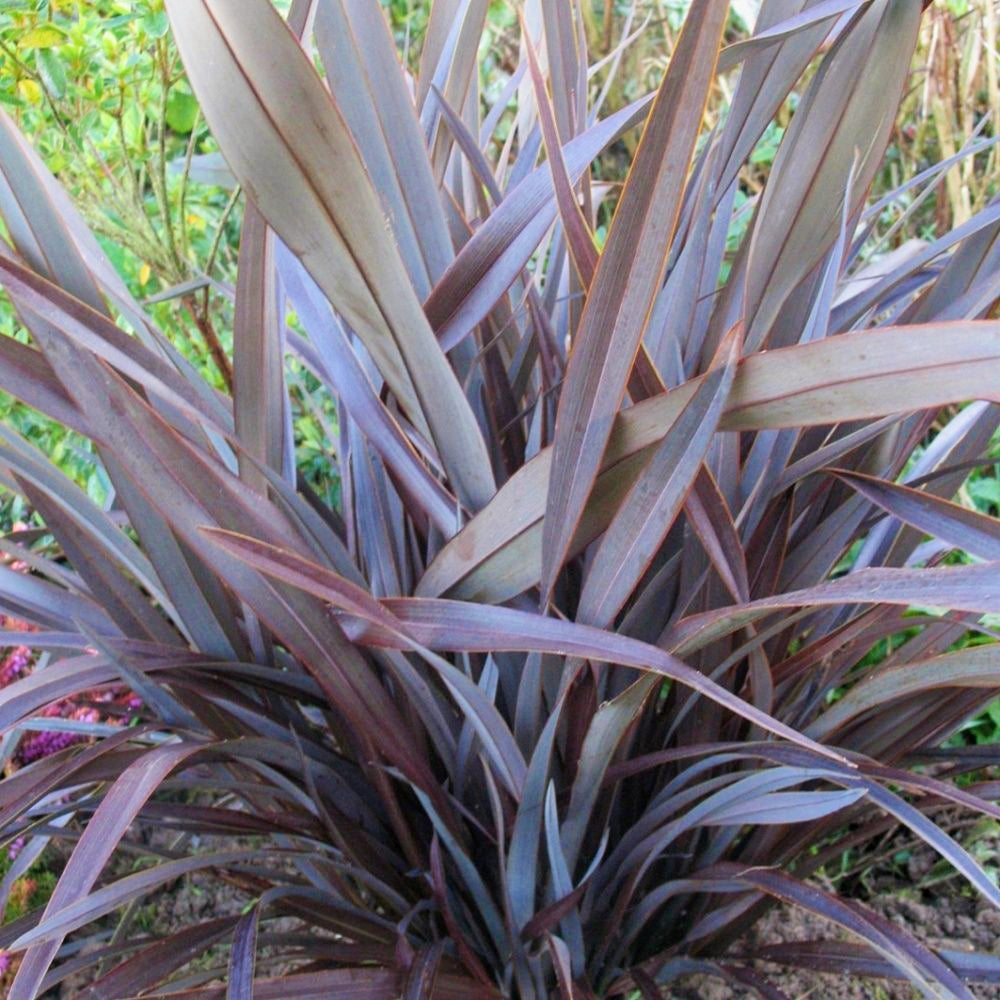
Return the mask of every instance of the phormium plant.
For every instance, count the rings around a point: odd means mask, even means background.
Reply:
[[[44,666],[0,690],[0,728],[12,732],[52,702],[122,684],[143,700],[143,722],[31,762],[0,782],[0,846],[23,836],[28,853],[62,841],[72,850],[49,903],[0,929],[18,966],[8,996],[23,1000],[86,973],[92,997],[655,997],[676,978],[698,970],[780,997],[739,939],[775,899],[812,910],[850,932],[848,941],[787,942],[766,955],[782,962],[906,979],[927,996],[970,997],[966,980],[1000,981],[1000,959],[934,949],[808,877],[894,822],[910,828],[995,904],[1000,891],[935,818],[945,806],[1000,818],[995,785],[954,780],[984,759],[938,749],[959,724],[1000,692],[1000,661],[987,616],[1000,612],[1000,533],[994,520],[951,501],[971,469],[990,463],[1000,398],[1000,205],[993,203],[955,231],[879,262],[865,249],[882,206],[866,207],[906,83],[922,10],[915,0],[764,0],[754,38],[725,48],[726,1],[694,0],[657,95],[604,117],[590,93],[579,6],[559,0],[525,4],[521,68],[482,117],[475,65],[486,0],[434,2],[415,83],[404,75],[377,0],[294,0],[286,23],[266,0],[167,0],[166,9],[195,94],[247,198],[235,295],[233,397],[203,382],[143,313],[25,139],[0,118],[0,203],[9,241],[0,245],[0,279],[31,339],[0,341],[1,387],[94,441],[114,494],[101,510],[23,439],[2,430],[2,479],[29,503],[59,546],[19,551],[31,574],[0,568],[0,604],[39,631],[16,639],[48,654]],[[318,402],[337,402],[328,448],[342,485],[341,509],[327,509],[296,476],[287,357],[313,373]],[[129,930],[136,899],[199,869],[247,892],[248,906],[156,939]],[[746,233],[732,260],[726,255],[741,167],[803,73],[808,79]],[[602,248],[594,239],[595,207],[607,193],[588,172],[600,152],[636,126],[643,133]],[[739,74],[725,121],[703,133],[705,101],[719,73]],[[138,868],[106,867],[116,852],[146,858]],[[882,660],[865,654],[905,631]],[[139,834],[160,826],[174,835],[144,843]],[[945,757],[933,777],[913,765]]]

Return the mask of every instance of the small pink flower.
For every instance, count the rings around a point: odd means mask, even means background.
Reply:
[[[6,687],[24,673],[30,661],[31,651],[27,646],[19,646],[12,649],[0,664],[0,687]]]

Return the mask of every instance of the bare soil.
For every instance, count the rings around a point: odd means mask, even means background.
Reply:
[[[1000,913],[986,901],[955,893],[962,887],[952,879],[937,893],[907,888],[867,901],[866,905],[932,947],[994,953],[1000,952]],[[794,1000],[913,1000],[920,995],[912,986],[891,980],[827,975],[757,962],[757,970],[783,993]],[[835,925],[796,908],[782,907],[768,913],[744,945],[751,955],[756,946],[803,940],[846,938]],[[673,1000],[723,1000],[756,996],[754,992],[706,977],[691,977],[672,991]],[[1000,986],[970,984],[970,992],[981,1000],[1000,1000]]]

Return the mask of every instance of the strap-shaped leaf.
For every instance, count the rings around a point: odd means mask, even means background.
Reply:
[[[253,995],[256,1000],[285,1000],[335,997],[339,1000],[384,1000],[388,997],[401,997],[407,975],[390,967],[387,960],[381,959],[385,964],[344,967],[329,970],[288,973],[275,978],[255,978]],[[501,1000],[501,994],[493,987],[461,975],[450,973],[438,973],[434,983],[434,1000],[469,1000],[470,996],[483,1000]],[[146,995],[152,1000],[226,1000],[224,987],[201,987]]]
[[[453,108],[464,109],[475,81],[477,42],[481,38],[488,8],[488,0],[440,0],[432,5],[421,62],[417,95],[420,118],[428,145],[431,149],[435,176],[440,179],[450,155],[454,140],[447,130],[440,128],[440,96]]]
[[[366,591],[322,566],[310,562],[295,554],[247,537],[207,528],[206,533],[222,548],[235,554],[250,565],[256,567],[309,593],[320,597],[378,624],[391,632],[399,632],[399,627],[388,611]],[[526,765],[509,729],[493,703],[478,686],[461,671],[427,650],[422,653],[439,673],[479,738],[484,751],[494,764],[498,775],[513,796],[519,799],[525,778]]]
[[[798,107],[775,160],[755,225],[748,272],[746,310],[748,346],[754,348],[763,343],[783,304],[804,281],[835,240],[840,224],[843,191],[853,168],[855,179],[848,211],[851,216],[862,203],[881,163],[900,96],[907,78],[921,15],[920,5],[910,0],[875,0],[858,14],[829,50]]]
[[[474,510],[484,505],[495,490],[488,456],[475,418],[457,380],[435,340],[383,216],[382,207],[343,117],[290,31],[267,0],[169,0],[167,7],[180,51],[207,118],[233,170],[268,223],[303,262],[333,304],[362,338],[384,377],[418,428],[433,440],[460,499]]]
[[[806,0],[766,0],[761,4],[753,37],[724,49],[719,58],[719,72],[725,72],[737,59],[745,58],[721,138],[719,191],[724,191],[735,179],[741,166],[829,33],[834,18],[868,0],[821,0],[811,3]]]
[[[656,447],[651,457],[613,517],[589,565],[577,613],[577,620],[606,627],[612,622],[645,572],[681,510],[717,427],[733,378],[740,341],[735,328],[722,347],[720,363],[707,374]]]
[[[246,205],[240,243],[233,338],[234,414],[237,435],[247,454],[240,456],[240,473],[245,482],[262,494],[266,494],[266,480],[254,463],[282,472],[285,465],[286,423],[290,419],[284,375],[284,317],[274,251],[274,235],[254,205]]]
[[[758,710],[658,647],[596,628],[517,610],[441,600],[390,599],[377,602],[365,591],[322,566],[291,552],[230,532],[213,530],[205,532],[221,547],[262,572],[322,598],[348,614],[343,626],[363,643],[416,650],[426,656],[428,650],[467,651],[535,651],[617,663],[672,678],[774,734],[843,763],[847,760],[838,752],[805,739],[792,728]],[[525,774],[523,759],[517,761],[517,789],[523,788]],[[656,677],[641,679],[629,689],[634,694]],[[512,739],[509,748],[510,759],[521,757]]]
[[[866,976],[897,979],[904,978],[899,970],[883,959],[869,946],[852,941],[814,940],[802,940],[754,946],[754,959],[807,968],[811,973],[825,972],[837,975]],[[940,948],[936,953],[967,982],[1000,984],[1000,956],[979,952],[971,952]]]
[[[455,532],[458,506],[455,500],[434,476],[400,426],[397,415],[392,413],[381,400],[340,322],[335,319],[321,292],[297,259],[280,243],[276,255],[283,282],[300,322],[310,337],[307,343],[292,334],[290,344],[339,397],[340,404],[408,493],[414,498],[447,538]]]
[[[6,732],[23,719],[36,714],[47,705],[73,696],[83,691],[120,680],[121,674],[118,666],[104,656],[88,653],[78,656],[66,657],[50,664],[46,670],[35,672],[0,690],[0,733]],[[131,654],[146,674],[166,670],[187,668],[205,662],[205,658],[174,647],[157,647],[144,643],[133,644],[107,638],[103,645],[113,648],[123,656]]]
[[[670,628],[660,641],[680,655],[686,655],[775,611],[791,608],[868,602],[939,607],[983,613],[1000,613],[1000,575],[998,562],[930,569],[877,568],[861,570],[814,587],[779,594],[747,603],[701,613],[682,620]]]
[[[425,310],[440,340],[449,348],[460,341],[484,318],[519,275],[556,217],[556,207],[550,169],[547,162],[535,170],[514,187],[464,246],[425,302]],[[600,121],[563,147],[563,156],[571,183],[577,182],[594,158],[613,141],[645,117],[650,105],[650,98],[643,98]]]
[[[187,872],[215,866],[223,868],[231,864],[273,857],[273,848],[251,850],[244,848],[208,854],[195,854],[156,865],[107,884],[46,914],[36,927],[26,933],[15,943],[17,947],[31,946],[53,941],[101,916],[114,911],[129,902],[144,895],[157,886],[171,882]],[[188,755],[202,748],[197,744],[188,744],[186,748]],[[96,812],[92,822],[98,821]]]
[[[865,795],[863,788],[837,791],[793,792],[770,792],[747,801],[733,802],[730,808],[720,808],[701,820],[702,825],[715,826],[759,824],[768,825],[782,825],[813,820],[848,808]]]
[[[34,400],[33,405],[59,423],[89,437],[88,425],[85,418],[68,396],[41,352],[21,343],[13,338],[4,336],[0,340],[0,370],[4,371],[4,390],[22,401]]]
[[[374,720],[398,719],[399,714],[388,691],[315,600],[293,589],[281,595],[255,571],[211,545],[206,546],[198,526],[224,524],[228,528],[296,547],[304,544],[291,523],[269,504],[174,431],[119,378],[69,340],[53,335],[44,348],[80,406],[99,410],[95,434],[100,443],[113,450],[130,480],[141,485],[178,537],[198,553],[207,568],[244,600],[290,651],[308,665],[327,696],[353,723],[359,733],[374,731]],[[449,812],[425,760],[414,748],[411,731],[399,722],[385,724],[380,749],[411,779],[429,788],[431,795],[441,799],[442,812]],[[368,772],[374,781],[384,780],[384,774]]]
[[[679,891],[736,892],[754,888],[789,903],[802,907],[838,924],[858,936],[897,968],[907,980],[919,985],[928,996],[951,996],[967,1000],[972,1000],[972,995],[951,968],[929,949],[901,928],[855,902],[842,899],[775,869],[754,868],[729,862],[715,864],[683,884],[675,883]]]
[[[22,492],[44,519],[46,525],[61,542],[63,552],[86,585],[90,596],[112,618],[122,634],[166,644],[178,643],[180,637],[158,609],[154,608],[135,581],[126,574],[121,563],[101,547],[90,544],[90,537],[75,530],[75,519],[66,513],[59,503],[49,498],[44,492],[25,483]],[[122,548],[128,550],[127,542]]]
[[[327,83],[344,115],[376,187],[387,206],[391,223],[416,292],[423,299],[454,257],[440,197],[434,181],[415,109],[383,9],[367,0],[323,0],[315,5],[315,39],[325,68]]]
[[[597,265],[598,253],[591,233],[573,189],[563,156],[559,133],[552,105],[545,87],[545,80],[529,35],[523,31],[528,64],[534,89],[540,124],[544,140],[559,212],[571,256],[582,286],[586,289],[590,287]]]
[[[835,471],[838,477],[845,480],[858,492],[889,513],[928,534],[946,541],[958,548],[986,560],[1000,561],[1000,521],[937,497],[930,493],[865,475],[844,471]]]
[[[572,544],[585,504],[592,491],[656,295],[662,283],[682,201],[682,194],[711,84],[728,5],[720,0],[695,0],[649,116],[601,257],[572,351],[558,409],[546,516],[542,540],[542,593],[547,598]]]
[[[635,724],[643,704],[658,685],[656,675],[647,675],[629,686],[622,694],[600,706],[589,726],[580,757],[580,766],[573,784],[571,798],[561,833],[562,847],[566,862],[570,869],[577,863],[583,842],[598,802],[605,775],[623,739]]]
[[[71,592],[37,577],[17,572],[5,566],[0,566],[0,594],[5,610],[38,625],[71,632],[78,622],[83,622],[101,634],[116,635],[121,633],[110,615],[95,601],[83,594]]]
[[[156,747],[127,768],[114,783],[84,831],[45,908],[42,925],[65,908],[86,898],[118,843],[146,801],[171,771],[200,748],[200,743]],[[24,956],[8,995],[10,1000],[32,1000],[65,935],[64,929],[54,939],[29,947]]]
[[[1000,398],[1000,322],[934,324],[867,331],[754,355],[741,361],[719,427],[724,430],[749,430],[846,422],[977,398]],[[505,600],[536,584],[540,577],[539,546],[544,495],[549,486],[552,450],[544,449],[507,482],[489,506],[471,521],[439,554],[417,586],[417,596],[448,595],[489,602]],[[645,450],[657,443],[700,385],[702,377],[617,414],[598,484],[570,550],[576,552],[603,530],[646,460]]]
[[[805,29],[859,7],[871,0],[820,0],[807,4],[792,0],[791,5],[785,0],[779,2],[762,3],[752,37],[727,46],[719,56],[719,73],[726,72],[763,50],[776,51],[775,43],[799,34]]]
[[[110,515],[95,505],[81,488],[61,473],[57,467],[31,444],[4,428],[0,428],[0,462],[23,483],[42,493],[71,520],[73,531],[82,536],[124,568],[159,601],[167,604],[166,597],[161,590],[153,567],[143,551],[114,523]]]
[[[159,981],[167,975],[205,952],[206,948],[228,935],[240,918],[236,915],[211,919],[186,927],[167,938],[156,942],[143,949],[130,959],[120,964],[93,984],[92,990],[108,1000],[121,1000],[134,995],[148,983]]]
[[[32,150],[5,111],[0,111],[0,164],[2,168],[0,179],[0,208],[13,244],[31,267],[95,309],[103,312],[106,308],[98,286],[70,235],[71,222],[46,189],[52,180],[37,154]]]
[[[258,925],[261,907],[259,901],[250,911],[242,916],[235,929],[229,968],[229,975],[227,985],[227,1000],[253,1000],[253,984],[257,945]]]
[[[840,700],[826,710],[809,728],[809,734],[819,739],[826,739],[860,715],[917,693],[952,687],[981,688],[988,692],[997,689],[997,673],[1000,668],[1000,652],[994,644],[974,646],[917,663],[908,662],[877,672],[854,687]]]
[[[26,324],[34,334],[40,326],[52,327],[71,334],[91,351],[143,385],[152,395],[200,420],[211,421],[213,416],[194,383],[181,376],[177,371],[138,339],[125,333],[103,313],[93,309],[58,286],[15,260],[6,249],[0,246],[0,284],[7,290]]]
[[[521,798],[512,830],[507,858],[506,877],[510,918],[515,930],[520,932],[534,914],[538,895],[538,858],[542,835],[544,800],[557,728],[565,702],[562,698],[553,709],[540,735],[527,767]]]

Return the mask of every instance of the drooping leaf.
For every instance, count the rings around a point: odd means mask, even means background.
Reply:
[[[906,606],[916,605],[963,609],[981,613],[995,613],[1000,606],[1000,582],[995,563],[922,570],[879,568],[862,570],[814,587],[761,599],[742,605],[701,613],[680,621],[661,638],[661,642],[683,655],[760,618],[776,610],[806,606],[863,602],[869,600]]]
[[[876,710],[883,710],[894,701],[903,699],[915,693],[953,687],[979,687],[989,690],[995,689],[996,671],[1000,665],[1000,653],[993,644],[971,647],[923,661],[911,662],[879,671],[855,686],[840,700],[826,710],[810,727],[809,732],[818,738],[827,739],[859,715]]]
[[[103,996],[111,1000],[121,1000],[135,993],[144,983],[157,981],[202,953],[204,949],[230,932],[240,918],[234,916],[217,918],[184,928],[163,941],[151,944],[143,948],[137,954],[94,982],[90,990],[90,994]]]
[[[144,803],[171,771],[200,748],[199,744],[190,743],[157,748],[127,768],[113,784],[78,843],[61,876],[45,908],[40,929],[44,929],[48,919],[56,920],[60,911],[86,898],[119,841]],[[53,937],[28,948],[22,959],[9,993],[10,1000],[27,1000],[36,996],[38,987],[57,952],[67,930],[54,932]]]
[[[900,928],[857,903],[836,898],[820,889],[798,881],[781,872],[755,870],[730,863],[714,865],[703,874],[709,884],[717,880],[717,888],[723,891],[733,891],[726,885],[749,885],[815,912],[837,923],[861,937],[901,971],[907,979],[930,991],[945,989],[955,996],[971,999],[971,994],[952,969],[933,953]]]
[[[227,532],[212,531],[212,537],[220,545],[269,574],[324,597],[359,621],[360,631],[346,621],[347,627],[367,641],[399,648],[420,648],[471,651],[494,650],[532,650],[614,662],[647,670],[675,679],[772,732],[805,746],[795,731],[751,707],[657,647],[595,628],[510,609],[439,600],[402,599],[374,602],[359,588],[318,565],[291,553]],[[835,751],[811,745],[822,754],[842,759]],[[375,630],[366,636],[365,624],[373,625]],[[450,629],[443,624],[450,618]]]

